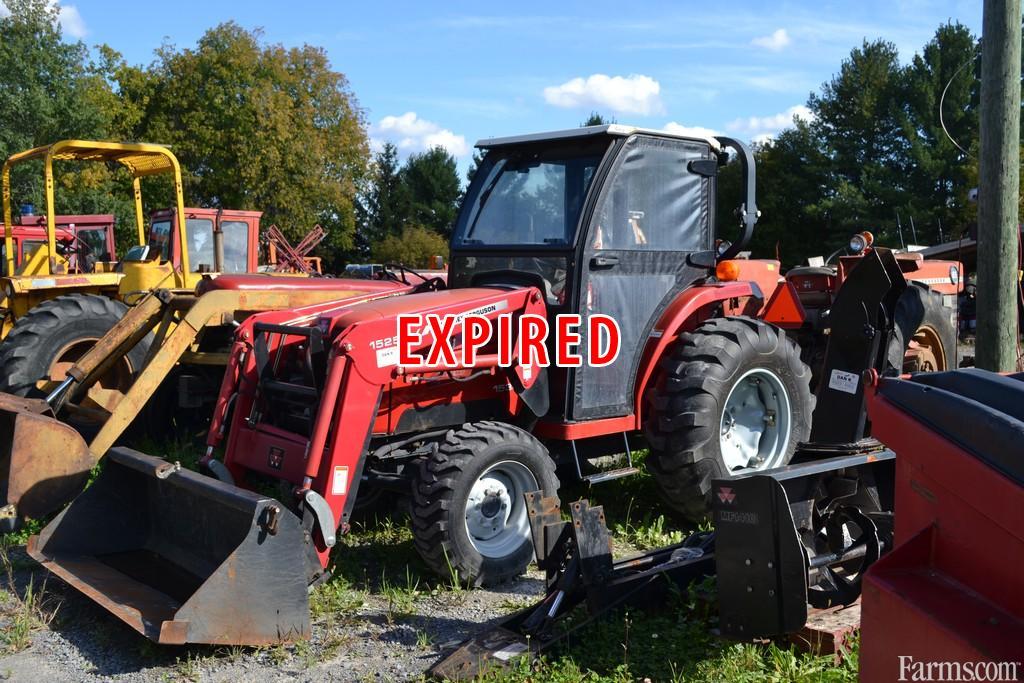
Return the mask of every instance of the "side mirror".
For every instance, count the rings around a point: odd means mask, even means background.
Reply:
[[[722,147],[730,147],[736,150],[742,171],[744,196],[742,204],[738,207],[737,212],[741,224],[742,234],[720,257],[721,260],[731,259],[745,249],[751,239],[759,214],[756,204],[756,177],[754,157],[747,146],[735,139],[726,137],[716,137]]]

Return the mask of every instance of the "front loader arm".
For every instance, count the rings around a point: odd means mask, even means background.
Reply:
[[[378,295],[357,290],[249,290],[218,289],[199,296],[162,290],[146,297],[68,371],[68,377],[45,400],[24,399],[0,394],[0,487],[7,491],[6,504],[0,512],[0,520],[16,519],[24,513],[39,518],[57,509],[79,492],[89,471],[125,431],[205,327],[222,324],[244,311],[294,308],[317,301],[333,301],[347,297],[362,300]],[[75,431],[55,418],[64,403],[88,389],[112,363],[123,357],[158,325],[162,331],[151,347],[149,357],[127,392],[121,396],[104,420],[98,433],[88,445]]]

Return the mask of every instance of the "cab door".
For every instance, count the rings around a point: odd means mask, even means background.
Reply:
[[[655,323],[669,303],[682,291],[707,274],[707,269],[690,265],[688,255],[712,249],[713,193],[715,179],[697,172],[696,168],[706,172],[707,164],[693,166],[691,162],[713,158],[709,143],[636,135],[627,139],[621,148],[594,207],[581,251],[582,280],[578,295],[578,308],[584,323],[594,314],[610,315],[619,325],[621,345],[617,358],[607,367],[590,367],[586,363],[575,372],[571,410],[573,420],[626,415],[634,411],[635,378],[643,350]],[[585,338],[581,349],[585,358],[587,344],[596,343]]]

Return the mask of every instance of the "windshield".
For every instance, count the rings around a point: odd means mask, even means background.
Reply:
[[[111,254],[108,252],[107,235],[106,231],[102,229],[84,229],[77,232],[78,238],[86,245],[86,249],[88,256],[95,260],[102,261],[108,261],[112,260]]]
[[[160,261],[166,261],[170,259],[170,236],[171,224],[169,220],[162,220],[153,222],[150,233],[149,244],[151,251],[151,257],[159,254]]]
[[[595,172],[608,145],[607,139],[571,150],[557,149],[540,153],[528,153],[521,149],[491,151],[480,166],[456,226],[454,244],[464,246],[516,246],[520,245],[563,246],[572,244],[584,201]]]

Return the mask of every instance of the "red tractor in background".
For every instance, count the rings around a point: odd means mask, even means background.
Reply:
[[[94,263],[116,260],[115,217],[111,214],[96,214],[92,215],[56,215],[57,241],[67,254],[71,273],[90,272]],[[45,217],[32,214],[33,207],[27,205],[22,207],[22,214],[12,226],[15,268],[20,267],[32,254],[34,250],[45,245],[47,241]],[[6,275],[5,245],[0,245],[0,276]],[[4,228],[0,222],[0,232]]]
[[[712,480],[785,465],[810,432],[814,403],[810,369],[796,340],[816,333],[796,285],[780,276],[779,261],[736,258],[752,235],[757,218],[753,156],[732,138],[698,139],[616,124],[484,141],[485,156],[469,189],[454,227],[447,287],[337,308],[327,304],[252,315],[237,330],[202,463],[217,477],[204,477],[128,449],[114,448],[99,479],[29,545],[34,557],[147,636],[161,642],[273,642],[307,636],[306,587],[324,579],[338,531],[346,532],[358,501],[389,493],[410,496],[415,545],[432,570],[474,584],[500,582],[523,572],[534,555],[525,492],[557,493],[556,462],[591,484],[633,474],[632,450],[649,445],[647,464],[670,506],[696,519],[707,513]],[[555,327],[563,312],[616,319],[622,352],[607,366],[543,367],[520,355],[506,368],[491,346],[460,366],[399,366],[396,322],[404,314],[506,317],[543,316]],[[743,170],[744,201],[738,210],[742,235],[731,245],[716,234],[716,178],[730,147]],[[625,452],[627,464],[618,470],[598,471],[588,461]],[[281,501],[259,494],[261,480],[284,484]],[[905,326],[911,336],[922,320],[921,306],[909,306]],[[903,347],[890,350],[894,371],[903,366]],[[582,338],[578,350],[585,357],[591,340]]]

